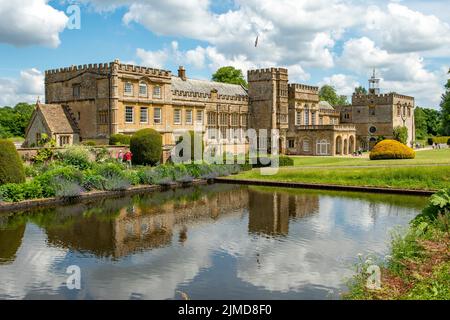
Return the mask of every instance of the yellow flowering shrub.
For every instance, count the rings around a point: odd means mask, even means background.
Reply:
[[[387,139],[380,142],[376,144],[370,153],[370,160],[393,159],[415,159],[415,151],[411,148],[395,140],[391,140]]]

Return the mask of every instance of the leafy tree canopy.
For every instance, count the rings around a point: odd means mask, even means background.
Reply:
[[[441,113],[437,110],[428,108],[416,107],[415,110],[415,119],[416,135],[418,139],[422,139],[428,136],[435,136],[440,134],[442,130],[441,126],[442,124],[442,117]]]
[[[19,103],[13,108],[7,106],[3,107],[0,107],[0,138],[20,137],[24,137],[26,129],[33,113],[35,106],[30,104],[24,103]]]
[[[231,66],[225,66],[227,67],[222,67],[217,70],[212,76],[212,80],[218,82],[233,84],[240,85],[244,86],[245,88],[249,87],[243,75],[242,71]]]
[[[441,109],[442,121],[442,135],[446,136],[450,136],[450,78],[445,85],[446,91],[442,96],[442,100],[440,105]],[[449,73],[450,75],[450,71],[449,69]]]
[[[320,88],[319,95],[321,101],[326,101],[332,105],[334,106],[337,105],[346,105],[348,104],[347,97],[342,95],[340,97],[337,93],[336,90],[333,86],[327,85],[325,85]]]
[[[362,86],[357,87],[355,89],[355,93],[360,94],[366,94],[368,93],[366,88]]]

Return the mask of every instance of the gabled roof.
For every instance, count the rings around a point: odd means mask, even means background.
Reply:
[[[212,90],[217,90],[219,95],[236,96],[247,96],[247,92],[245,88],[240,85],[229,84],[203,80],[188,79],[184,80],[178,77],[172,77],[172,90],[175,91],[196,92],[197,93],[210,94]]]
[[[46,123],[48,127],[52,133],[75,133],[80,131],[77,126],[68,112],[66,108],[61,105],[57,104],[37,104],[37,108],[36,111],[42,114]]]

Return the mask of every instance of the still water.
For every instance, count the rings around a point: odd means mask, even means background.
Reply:
[[[389,252],[390,230],[397,226],[405,226],[426,204],[427,198],[392,195],[381,195],[225,185],[216,184],[151,194],[110,199],[55,208],[0,215],[0,299],[181,299],[181,291],[192,299],[338,299],[345,287],[345,282],[353,273],[358,254],[383,256]],[[67,268],[73,265],[79,266],[81,273],[81,289],[72,291],[67,288]]]

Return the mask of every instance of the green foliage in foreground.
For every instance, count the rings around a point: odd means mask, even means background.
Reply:
[[[391,256],[387,261],[381,264],[382,280],[380,290],[370,290],[366,288],[367,276],[367,265],[358,268],[359,272],[349,283],[349,291],[343,298],[356,300],[367,299],[450,300],[450,258],[448,253],[450,242],[450,187],[438,192],[430,198],[429,204],[422,213],[412,220],[406,234],[395,234],[392,241]]]
[[[11,183],[0,186],[0,201],[11,202],[16,202],[33,199],[54,197],[65,198],[76,198],[84,192],[95,190],[112,191],[125,191],[133,185],[169,185],[177,183],[186,184],[190,183],[195,179],[212,179],[216,177],[237,174],[248,167],[237,165],[182,164],[178,165],[162,165],[155,167],[148,167],[144,166],[133,169],[127,169],[125,165],[111,160],[100,163],[90,162],[86,166],[83,155],[81,163],[78,151],[76,157],[70,156],[46,165],[27,166],[27,171],[30,175],[31,179],[25,183]]]
[[[162,137],[160,133],[153,129],[148,128],[140,130],[134,134],[131,138],[130,143],[130,149],[133,155],[133,163],[140,165],[155,165],[161,161],[162,151]]]
[[[390,167],[382,168],[323,168],[319,169],[315,168],[302,168],[298,167],[280,168],[276,175],[263,175],[257,170],[242,173],[232,178],[241,179],[249,179],[275,181],[295,182],[355,186],[387,187],[412,189],[435,190],[444,188],[450,186],[450,165],[448,166],[412,167],[402,167],[394,168]]]
[[[109,141],[109,145],[130,145],[130,141],[131,137],[130,135],[120,134],[113,134],[112,136],[111,134]]]
[[[25,181],[25,174],[23,165],[19,155],[14,145],[11,141],[5,140],[0,140],[0,185],[7,183],[20,183]]]

